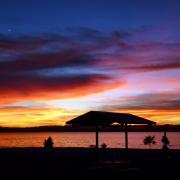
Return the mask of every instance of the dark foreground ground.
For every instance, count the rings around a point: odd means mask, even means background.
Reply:
[[[53,180],[59,179],[60,180],[77,179],[81,180],[98,179],[107,179],[111,180],[116,179],[161,179],[180,180],[180,150],[170,150],[169,154],[165,154],[160,150],[151,150],[129,149],[129,162],[128,166],[123,162],[125,153],[123,149],[100,149],[99,157],[99,161],[98,176],[95,166],[95,149],[91,148],[57,148],[50,150],[46,150],[42,148],[16,148],[12,149],[0,149],[0,179],[5,180],[22,180],[20,179],[27,180],[29,179],[34,180],[42,179]]]

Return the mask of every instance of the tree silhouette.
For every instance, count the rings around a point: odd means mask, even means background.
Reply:
[[[151,149],[151,145],[156,143],[155,138],[155,136],[146,136],[143,142],[144,142],[144,145],[149,145],[150,150]]]

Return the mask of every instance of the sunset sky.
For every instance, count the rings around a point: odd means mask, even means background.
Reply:
[[[22,126],[20,127],[47,125],[63,125],[66,121],[87,111],[92,110],[115,111],[113,112],[131,113],[155,121],[159,124],[180,124],[180,0],[27,0],[0,0],[0,126]]]

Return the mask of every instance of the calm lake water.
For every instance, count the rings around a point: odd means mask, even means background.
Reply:
[[[33,133],[35,132],[29,133],[30,132],[26,133],[0,133],[0,147],[42,147],[44,139],[48,137],[49,136],[51,136],[54,142],[54,146],[57,147],[88,147],[95,144],[95,133],[91,132],[43,132]],[[156,144],[151,147],[157,149],[163,148],[162,147],[161,139],[163,135],[163,132],[129,132],[129,147],[132,148],[149,148],[143,144],[143,140],[145,136],[150,135],[155,136]],[[118,148],[124,148],[124,133],[122,132],[101,132],[100,135],[100,144],[105,143],[107,144],[107,147]],[[167,132],[167,136],[170,142],[170,146],[168,146],[172,149],[180,149],[180,132]]]

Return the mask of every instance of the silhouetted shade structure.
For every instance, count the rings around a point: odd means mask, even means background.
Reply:
[[[67,124],[75,126],[95,126],[96,128],[96,149],[98,149],[98,127],[104,126],[108,126],[112,124],[113,123],[118,123],[125,126],[125,142],[126,154],[126,158],[127,160],[128,152],[128,130],[127,125],[130,124],[145,124],[150,125],[155,124],[155,122],[145,119],[141,117],[130,114],[124,113],[105,112],[99,111],[90,111],[77,117],[65,123]]]
[[[100,111],[90,111],[73,119],[65,123],[67,124],[77,126],[104,126],[111,125],[111,124],[116,122],[123,125],[126,124],[147,124],[151,125],[156,123],[155,122],[145,119],[141,117],[130,114],[124,113],[105,112]]]

